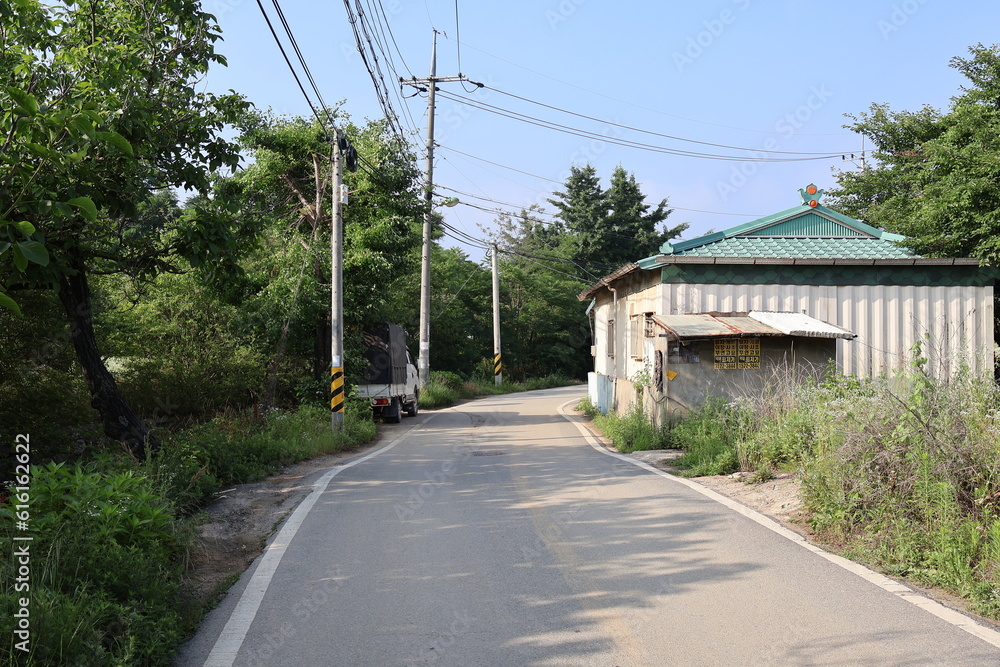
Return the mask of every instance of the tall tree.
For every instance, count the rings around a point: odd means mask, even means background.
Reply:
[[[11,288],[55,287],[69,322],[72,342],[106,434],[127,444],[138,456],[145,452],[149,431],[122,399],[115,380],[105,367],[94,331],[90,278],[91,274],[123,272],[146,277],[178,269],[184,258],[198,261],[234,249],[237,230],[228,216],[208,217],[196,208],[181,218],[138,216],[138,206],[157,190],[177,186],[207,192],[213,170],[238,164],[237,147],[220,138],[220,132],[246,104],[235,94],[219,96],[197,91],[197,83],[212,63],[225,64],[213,45],[221,36],[215,21],[195,0],[151,3],[134,0],[86,0],[61,6],[18,0],[16,11],[8,2],[0,3],[0,33],[4,71],[11,73],[0,100],[9,129],[0,153],[0,234],[0,279]]]
[[[660,229],[659,225],[674,211],[667,208],[667,199],[662,199],[651,212],[651,206],[647,204],[633,173],[628,172],[619,165],[612,173],[609,189],[605,193],[609,211],[602,225],[606,232],[604,250],[606,259],[615,267],[655,254],[664,242],[680,235],[687,227],[686,222],[671,229]]]
[[[954,57],[950,64],[970,81],[953,100],[946,114],[926,106],[918,112],[893,111],[884,105],[873,105],[868,112],[853,116],[850,128],[870,139],[875,147],[867,170],[838,173],[838,187],[830,192],[831,205],[872,224],[906,236],[906,245],[922,255],[942,257],[975,256],[987,261],[1000,261],[1000,190],[996,187],[1000,176],[1000,47],[977,45],[970,48],[971,58]]]
[[[647,203],[634,175],[619,166],[613,171],[609,189],[602,189],[595,167],[587,165],[583,167],[572,166],[563,191],[555,192],[556,198],[547,200],[558,209],[558,216],[565,226],[567,239],[565,244],[571,248],[571,258],[592,273],[602,275],[610,272],[622,265],[656,253],[662,243],[677,236],[687,228],[687,223],[668,229],[659,226],[672,212],[667,206],[667,200],[663,199],[653,208]]]
[[[605,194],[594,166],[588,164],[582,167],[572,166],[562,191],[555,191],[555,198],[547,199],[558,211],[557,215],[564,225],[573,258],[585,265],[595,273],[601,275],[609,271],[610,262],[604,262],[600,259],[605,242],[605,236],[600,228],[600,223],[607,217],[608,207]]]
[[[313,378],[319,380],[328,377],[330,362],[330,252],[332,131],[309,117],[276,117],[270,113],[252,112],[243,119],[240,143],[254,160],[247,168],[221,183],[217,199],[235,200],[246,215],[262,215],[266,221],[261,250],[248,264],[250,276],[230,296],[256,312],[255,321],[266,330],[275,349],[275,369],[286,350],[299,358],[311,357]],[[371,321],[394,320],[393,295],[416,268],[416,256],[412,251],[419,243],[419,221],[423,208],[419,195],[419,171],[413,154],[393,136],[385,121],[373,121],[359,128],[345,114],[331,111],[331,115],[364,160],[364,168],[344,176],[350,193],[344,212],[344,278],[345,342],[349,367],[359,357],[360,329]]]

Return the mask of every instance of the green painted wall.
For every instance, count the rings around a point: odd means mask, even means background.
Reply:
[[[661,282],[673,284],[725,284],[734,285],[787,284],[828,286],[845,285],[904,285],[927,286],[991,286],[997,277],[996,269],[973,266],[893,266],[771,265],[671,264],[661,269]]]

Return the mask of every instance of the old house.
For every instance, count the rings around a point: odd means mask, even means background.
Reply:
[[[625,407],[636,398],[638,385],[649,387],[643,398],[654,415],[686,407],[705,392],[731,395],[739,384],[752,385],[749,368],[727,368],[726,338],[735,342],[738,357],[740,340],[757,339],[744,344],[744,356],[753,359],[750,349],[771,350],[771,367],[779,358],[801,370],[805,359],[814,367],[825,353],[842,373],[870,378],[907,368],[918,350],[928,361],[925,367],[932,375],[946,379],[964,368],[976,373],[990,373],[994,367],[994,273],[972,258],[934,259],[917,256],[900,245],[901,238],[820,205],[821,192],[812,185],[800,192],[803,203],[787,210],[688,241],[664,244],[657,255],[623,266],[580,294],[579,299],[589,301],[594,333],[594,373],[591,379],[591,399],[603,409]],[[775,322],[788,324],[794,314],[805,316],[797,335],[772,333],[755,335],[750,331],[721,336],[728,318],[742,318],[735,324],[755,328],[759,322],[780,332]],[[693,389],[673,385],[691,380],[696,356],[701,386]],[[717,335],[699,335],[698,326],[695,316]],[[779,313],[771,322],[757,318],[757,313]],[[804,356],[804,344],[813,350]],[[797,339],[799,355],[792,352]]]

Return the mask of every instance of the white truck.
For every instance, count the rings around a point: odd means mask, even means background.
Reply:
[[[374,417],[390,423],[399,423],[403,412],[410,416],[417,416],[420,385],[418,372],[410,356],[406,343],[406,331],[400,326],[387,323],[379,323],[365,329],[362,334],[367,366],[361,374],[356,390],[358,396],[369,399]]]

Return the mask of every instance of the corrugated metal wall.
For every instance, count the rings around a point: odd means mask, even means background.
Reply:
[[[661,284],[659,313],[676,314],[708,312],[746,312],[752,310],[800,312],[847,329],[859,335],[854,341],[838,341],[838,362],[845,373],[868,377],[905,368],[913,357],[911,348],[919,342],[931,373],[939,377],[949,378],[965,364],[975,372],[993,372],[993,287],[937,287],[894,285],[835,286],[769,285]]]

